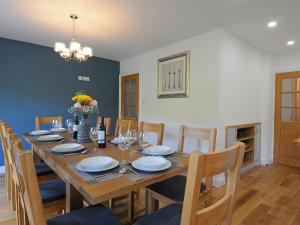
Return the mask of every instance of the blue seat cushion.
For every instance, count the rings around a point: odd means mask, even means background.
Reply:
[[[65,197],[65,184],[62,180],[58,179],[53,180],[49,181],[39,184],[40,190],[42,201],[43,203],[47,203],[62,199],[66,198]]]
[[[37,176],[41,176],[46,175],[53,174],[54,172],[47,164],[43,163],[37,163],[35,166]]]
[[[100,205],[91,206],[72,211],[70,213],[62,215],[49,219],[47,222],[48,225],[121,225],[118,221],[104,206],[99,204]]]
[[[182,175],[179,175],[168,179],[151,185],[147,187],[149,189],[172,200],[175,201],[183,201],[184,199],[185,188],[186,182],[186,177]],[[206,187],[205,183],[201,183],[200,188],[200,192],[201,192],[205,191]]]
[[[154,212],[154,213],[148,215],[142,218],[136,222],[136,225],[180,225],[181,220],[182,206],[177,204],[171,204]]]

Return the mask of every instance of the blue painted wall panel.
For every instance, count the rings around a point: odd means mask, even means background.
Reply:
[[[62,59],[50,48],[23,42],[0,38],[0,118],[9,124],[17,133],[21,138],[22,132],[34,130],[34,117],[38,115],[43,116],[53,116],[60,115],[66,118],[72,117],[67,113],[67,108],[72,105],[71,98],[74,93],[79,90],[84,90],[98,100],[100,114],[113,116],[113,125],[118,115],[118,108],[119,62],[95,57],[92,58],[86,62],[79,63],[75,62],[67,62]],[[89,76],[92,82],[84,82],[76,80],[79,75]],[[93,125],[96,120],[96,115],[90,116],[90,121]],[[1,148],[0,157],[0,165],[3,165],[3,153]],[[24,142],[26,148],[31,147]]]

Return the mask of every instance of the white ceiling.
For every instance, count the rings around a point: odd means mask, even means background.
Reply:
[[[208,32],[217,28],[223,28],[234,34],[260,50],[273,53],[277,53],[300,50],[300,28],[299,24],[300,18],[300,0],[72,0],[0,0],[0,37],[24,41],[52,47],[55,41],[69,42],[72,29],[72,22],[69,18],[69,13],[78,13],[79,19],[77,26],[77,35],[81,43],[92,47],[96,56],[112,59],[120,60],[128,58],[201,34]],[[272,31],[265,26],[271,20],[278,20],[278,26]],[[288,48],[285,43],[290,39],[296,40],[296,45]]]

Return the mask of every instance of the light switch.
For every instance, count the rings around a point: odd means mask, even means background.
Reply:
[[[83,81],[85,81],[89,82],[90,81],[90,77],[84,76],[83,77]]]

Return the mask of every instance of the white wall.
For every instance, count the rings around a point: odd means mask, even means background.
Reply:
[[[229,124],[235,124],[249,122],[261,122],[262,131],[261,134],[261,147],[262,145],[261,159],[263,163],[270,163],[270,157],[269,130],[269,122],[265,120],[267,117],[264,113],[269,109],[268,100],[269,97],[267,89],[270,70],[270,58],[268,54],[264,54],[256,49],[250,46],[236,37],[226,32],[222,32],[221,41],[221,48],[220,55],[221,57],[219,87],[219,118],[220,122],[218,130],[221,135],[219,138],[220,147],[223,147],[225,135],[225,126]]]
[[[218,127],[217,147],[220,149],[224,147],[224,126],[229,124],[261,121],[265,122],[266,113],[261,109],[266,108],[264,104],[267,100],[266,96],[262,93],[269,78],[270,70],[270,60],[268,56],[251,47],[237,38],[223,30],[219,29],[204,35],[199,36],[138,56],[134,58],[121,61],[120,67],[121,75],[131,74],[136,72],[140,73],[140,119],[145,121],[162,122],[166,124],[165,140],[166,144],[173,146],[177,146],[177,133],[179,124],[185,124],[197,127]],[[157,99],[157,59],[186,50],[190,50],[191,55],[190,70],[190,94],[189,98]],[[190,141],[188,150],[194,150],[200,143],[194,144]],[[270,147],[265,139],[262,144],[266,148]],[[268,135],[263,131],[262,136],[266,139]],[[264,152],[269,152],[269,149],[265,149]],[[262,127],[268,127],[264,123]]]
[[[293,52],[295,53],[277,54],[272,55],[272,71],[273,75],[276,73],[294,71],[299,71],[300,69],[300,52]]]
[[[121,75],[131,74],[138,72],[140,75],[140,120],[144,120],[150,122],[163,122],[166,124],[165,135],[165,143],[175,147],[177,144],[178,129],[180,124],[185,124],[193,126],[206,127],[216,127],[218,124],[218,102],[219,90],[218,86],[219,78],[219,54],[220,48],[219,44],[220,30],[219,30],[184,41],[128,60],[121,61],[120,67]],[[180,52],[186,51],[190,49],[190,96],[187,98],[157,99],[157,59]],[[190,151],[198,147],[191,143]]]

